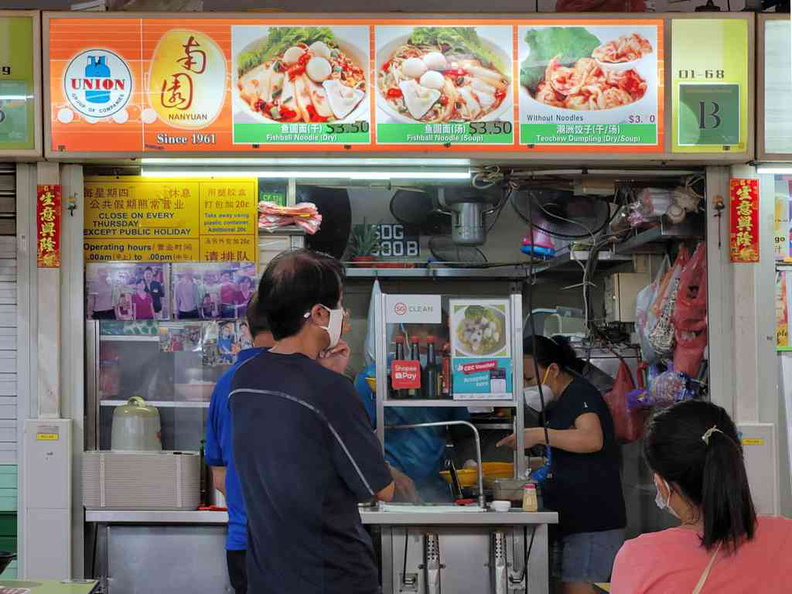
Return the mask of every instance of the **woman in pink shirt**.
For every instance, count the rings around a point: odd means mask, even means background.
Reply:
[[[757,517],[752,500],[737,429],[724,409],[705,401],[686,401],[658,414],[650,424],[645,440],[645,456],[654,473],[657,505],[680,520],[680,527],[641,536],[626,543],[616,558],[610,591],[615,594],[664,594],[711,593],[726,594],[749,593],[753,594],[791,592],[792,588],[792,565],[788,562],[792,549],[792,521],[774,517]]]

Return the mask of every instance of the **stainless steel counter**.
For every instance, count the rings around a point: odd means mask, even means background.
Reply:
[[[529,513],[516,510],[509,512],[429,512],[361,510],[361,518],[364,524],[373,525],[398,525],[465,526],[558,524],[558,516],[557,512],[543,512]],[[92,523],[121,524],[197,524],[222,525],[228,522],[227,512],[211,511],[141,511],[119,510],[86,510],[86,521]]]
[[[389,594],[404,592],[428,592],[424,586],[432,579],[426,570],[425,556],[429,550],[439,551],[443,561],[437,571],[442,574],[443,592],[489,594],[500,592],[542,594],[549,593],[549,566],[548,525],[558,523],[558,514],[554,512],[527,513],[520,510],[498,512],[455,509],[448,505],[434,510],[429,506],[404,505],[402,509],[361,509],[362,522],[372,527],[372,536],[378,540],[383,592]],[[98,542],[96,575],[103,576],[107,594],[123,594],[134,591],[157,592],[190,592],[194,594],[213,594],[231,591],[226,576],[224,546],[228,513],[216,511],[93,510],[85,511],[86,522],[95,525]],[[194,571],[174,573],[172,567],[194,566],[196,558],[202,562]],[[162,575],[169,576],[166,584],[161,581]],[[524,571],[529,556],[529,571]]]

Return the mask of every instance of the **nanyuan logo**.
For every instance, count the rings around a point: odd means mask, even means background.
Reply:
[[[111,116],[125,108],[132,95],[133,87],[133,78],[128,65],[120,56],[108,50],[100,49],[90,49],[82,52],[74,57],[67,67],[63,77],[64,95],[73,108],[81,115],[92,118],[103,118]]]

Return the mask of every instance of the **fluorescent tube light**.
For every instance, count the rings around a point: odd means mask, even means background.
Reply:
[[[183,169],[142,167],[140,176],[147,177],[170,178],[252,178],[275,179],[300,179],[323,180],[323,179],[372,181],[403,180],[470,180],[470,169],[426,170],[419,169],[413,170],[404,169],[391,171],[385,170],[350,170],[334,169],[320,170],[300,169],[290,170],[268,169],[264,170],[246,169],[222,169],[202,170],[197,168]]]
[[[792,166],[777,166],[766,165],[757,167],[757,174],[769,174],[788,175],[792,175]]]
[[[451,158],[447,159],[437,158],[424,159],[416,158],[360,158],[338,157],[315,158],[179,158],[145,157],[140,160],[143,166],[153,165],[170,166],[188,166],[192,167],[211,166],[256,167],[265,166],[296,166],[309,168],[313,166],[328,167],[350,166],[355,167],[427,167],[469,167],[471,163],[469,159]]]

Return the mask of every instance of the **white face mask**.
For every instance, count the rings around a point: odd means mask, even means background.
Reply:
[[[330,340],[329,348],[334,348],[339,343],[343,328],[344,312],[343,308],[332,309],[320,304],[320,306],[327,310],[330,314],[328,326],[319,326],[328,333]]]
[[[530,386],[524,388],[523,392],[526,405],[537,412],[542,412],[542,407],[540,395],[540,391],[538,386]],[[546,384],[542,384],[542,395],[544,398],[545,406],[555,398],[555,395],[552,389]]]
[[[656,494],[655,503],[660,510],[665,510],[675,518],[679,519],[678,515],[675,511],[670,505],[671,494],[671,490],[669,485],[665,479],[661,479],[663,483],[669,494],[667,500],[664,501],[660,490],[657,485],[655,480]]]

